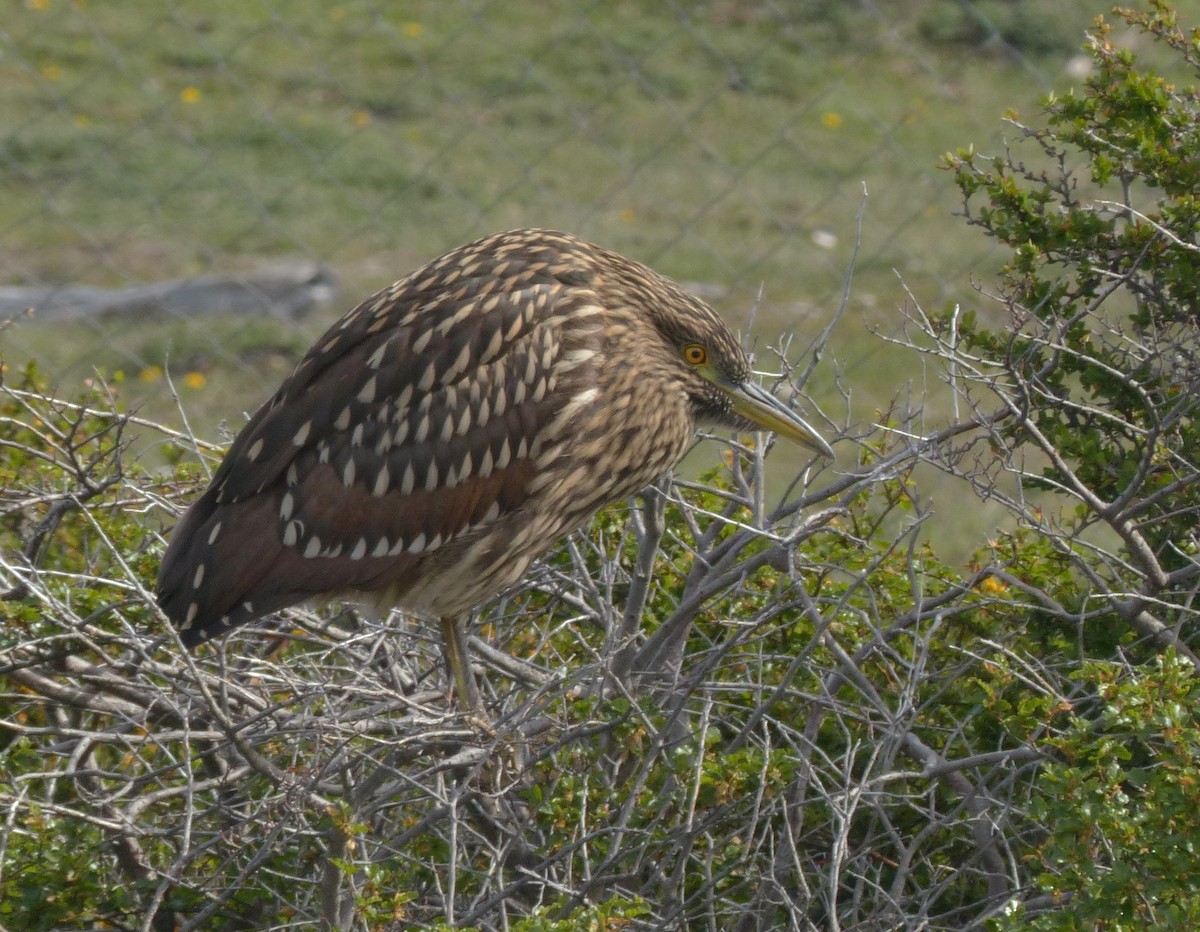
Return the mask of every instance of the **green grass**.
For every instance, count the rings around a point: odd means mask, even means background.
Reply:
[[[966,57],[891,31],[885,20],[860,13],[855,41],[818,42],[804,16],[783,24],[749,4],[687,4],[688,18],[669,6],[624,3],[511,5],[416,3],[400,5],[209,2],[201,15],[148,0],[77,7],[44,0],[49,9],[21,9],[8,25],[12,54],[2,62],[0,166],[12,191],[0,218],[27,276],[53,280],[89,272],[88,279],[186,274],[237,256],[303,251],[337,263],[384,252],[412,262],[483,230],[523,223],[554,223],[639,252],[683,279],[716,280],[748,293],[764,281],[778,296],[827,292],[845,267],[844,250],[828,256],[807,243],[812,229],[828,229],[848,243],[862,180],[873,193],[861,274],[882,287],[893,265],[912,266],[918,283],[947,281],[962,266],[911,262],[912,256],[955,254],[963,231],[946,216],[954,197],[931,169],[940,151],[996,133],[1003,108],[1030,103],[1043,86],[1027,63]],[[920,225],[917,241],[896,233]]]
[[[716,304],[738,325],[763,287],[760,334],[796,329],[800,351],[837,304],[851,255],[864,183],[869,194],[851,305],[812,391],[836,408],[835,374],[853,387],[853,418],[867,422],[903,384],[927,378],[868,331],[894,332],[905,297],[898,274],[926,307],[983,304],[971,287],[972,272],[986,281],[1000,257],[957,218],[953,185],[934,166],[941,152],[963,145],[998,147],[1008,107],[1034,119],[1040,93],[1072,85],[1061,69],[1097,6],[1084,2],[980,4],[979,11],[1048,39],[1020,57],[943,42],[963,26],[959,4],[891,0],[863,7],[805,2],[769,5],[743,0],[508,4],[435,0],[401,3],[218,0],[192,5],[146,0],[112,3],[28,0],[8,10],[0,29],[0,260],[5,284],[60,282],[115,284],[242,268],[284,254],[319,258],[344,278],[344,300],[298,330],[242,320],[99,322],[50,328],[27,324],[2,332],[0,350],[10,365],[34,355],[68,387],[97,368],[126,376],[121,392],[148,415],[179,421],[163,382],[138,378],[156,365],[207,376],[205,388],[183,391],[192,422],[206,433],[258,405],[324,324],[361,297],[453,245],[491,230],[531,224],[566,228],[642,259],[681,281],[716,284],[727,292]],[[813,244],[814,233],[837,237],[831,249]]]

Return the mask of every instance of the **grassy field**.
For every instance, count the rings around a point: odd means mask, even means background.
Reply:
[[[869,194],[849,310],[811,387],[816,400],[837,410],[838,380],[853,388],[852,419],[865,421],[908,383],[919,396],[937,381],[871,333],[896,331],[907,287],[926,308],[979,304],[971,276],[987,281],[1001,257],[953,215],[957,195],[935,161],[948,148],[1000,146],[1007,108],[1035,120],[1040,94],[1079,82],[1066,69],[1098,4],[982,2],[970,11],[946,0],[773,4],[736,0],[670,3],[316,2],[220,0],[194,5],[138,0],[118,4],[29,0],[11,6],[0,29],[0,265],[4,284],[78,283],[115,285],[251,267],[280,255],[320,259],[341,277],[344,301],[296,327],[259,320],[106,320],[53,328],[28,321],[0,332],[0,352],[10,367],[36,356],[67,390],[96,371],[119,380],[125,402],[173,424],[180,419],[160,373],[173,372],[192,423],[205,435],[257,405],[316,334],[352,302],[450,246],[495,229],[532,225],[570,229],[719,295],[713,302],[740,326],[762,288],[756,333],[795,330],[798,353],[837,305],[853,250],[864,185]],[[1004,24],[1019,49],[969,33],[978,21]],[[936,420],[943,402],[933,392],[929,415]]]

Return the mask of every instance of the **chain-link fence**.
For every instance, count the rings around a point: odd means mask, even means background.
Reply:
[[[0,256],[0,353],[9,368],[35,357],[58,384],[9,374],[0,386],[0,928],[277,929],[1038,929],[1196,926],[1197,768],[1197,420],[1194,95],[1126,73],[1107,44],[1078,59],[1088,4],[986,0],[607,3],[149,2],[26,0],[0,17]],[[796,358],[846,295],[848,306],[809,387],[839,459],[788,471],[783,448],[732,442],[706,481],[667,480],[564,541],[470,619],[483,718],[456,714],[433,619],[368,615],[349,605],[289,608],[189,652],[154,602],[164,516],[196,497],[216,456],[214,421],[254,408],[326,322],[359,297],[477,233],[526,224],[566,228],[640,259],[684,282],[756,334],[796,330]],[[991,302],[976,297],[1000,257],[959,217],[954,181],[934,169],[943,149],[1002,149],[1006,107],[1029,113],[1041,91],[1074,85],[1089,65],[1102,75],[1078,124],[995,161],[963,154],[954,169],[982,226],[1031,261]],[[970,535],[970,559],[926,541],[998,505],[1011,529]],[[1114,41],[1164,44],[1195,67],[1195,42],[1160,19]],[[1004,321],[993,335],[917,309],[960,302]],[[1076,192],[1104,180],[1110,151],[1121,152],[1125,202]],[[921,366],[944,376],[954,418],[934,428],[922,420],[938,399]],[[862,409],[908,381],[915,390],[883,418]],[[934,503],[922,469],[948,476],[958,497]],[[127,448],[157,451],[176,468],[145,471]],[[289,520],[291,487],[261,513]],[[183,576],[195,591],[214,577],[203,561]]]
[[[743,326],[762,288],[758,330],[811,332],[838,302],[857,245],[851,312],[835,346],[845,374],[871,399],[907,376],[879,364],[880,345],[862,340],[863,321],[886,324],[905,294],[897,273],[920,300],[936,306],[969,291],[970,274],[991,272],[986,243],[953,218],[957,194],[935,166],[939,154],[960,145],[997,146],[1005,107],[1028,111],[1042,92],[1069,85],[1093,4],[1081,2],[816,2],[530,3],[183,3],[146,0],[121,4],[28,0],[11,6],[0,26],[0,240],[6,317],[33,305],[40,310],[2,335],[8,364],[33,356],[63,381],[116,373],[154,405],[166,366],[199,414],[249,407],[265,394],[324,320],[432,256],[481,233],[521,226],[564,228],[629,254],[689,284]],[[247,316],[263,308],[290,313],[321,306],[309,329],[278,328]],[[101,291],[199,277],[223,292]],[[860,237],[855,227],[865,190],[868,196]],[[342,285],[331,301],[331,275]]]

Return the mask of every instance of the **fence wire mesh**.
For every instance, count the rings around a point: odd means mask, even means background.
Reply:
[[[670,480],[569,539],[473,621],[492,729],[454,714],[431,619],[364,618],[351,609],[295,610],[195,654],[182,650],[152,606],[162,516],[194,496],[205,470],[184,466],[168,480],[130,466],[128,434],[177,461],[188,446],[207,464],[217,421],[254,408],[328,321],[358,299],[453,245],[499,228],[567,228],[678,278],[791,364],[847,293],[849,307],[807,392],[886,400],[924,351],[958,374],[962,410],[991,411],[991,394],[1031,389],[997,357],[983,374],[911,306],[971,303],[999,257],[954,214],[959,194],[935,168],[944,149],[1002,149],[1005,109],[1035,110],[1039,94],[1079,82],[1090,1],[974,0],[623,2],[212,2],[23,0],[0,20],[0,337],[4,364],[37,358],[63,392],[0,384],[6,480],[0,483],[0,738],[0,900],[29,927],[390,929],[460,923],[488,929],[581,928],[984,928],[1017,907],[1053,913],[1064,900],[1039,888],[1045,827],[1029,797],[1063,713],[1088,706],[1072,643],[1087,625],[1113,627],[1114,601],[1195,664],[1183,635],[1156,620],[1167,561],[1143,567],[1100,549],[1101,605],[1053,600],[1055,558],[1098,547],[1030,499],[1010,498],[1009,517],[1051,542],[1029,560],[977,535],[983,566],[938,561],[924,541],[929,489],[909,480],[928,394],[921,385],[893,432],[854,427],[857,408],[831,419],[858,462],[788,473],[773,453],[772,477],[792,476],[783,492],[767,487],[766,447],[722,446],[724,489]],[[965,417],[939,464],[960,486],[943,524],[964,527],[1005,482],[1033,479],[1001,424]],[[1021,733],[986,724],[1006,695],[1019,698]],[[1016,636],[1039,619],[1051,634],[1046,665]],[[1193,614],[1194,559],[1176,577],[1184,619]],[[894,333],[908,323],[898,363],[872,332]],[[1196,471],[1187,448],[1169,462],[1189,489]],[[1154,352],[1183,371],[1182,339]],[[1166,474],[1147,455],[1138,483]],[[613,658],[637,642],[639,663],[634,668]]]
[[[952,219],[956,193],[934,166],[940,153],[960,145],[997,146],[1005,107],[1029,110],[1042,92],[1069,84],[1092,9],[1089,3],[815,2],[534,3],[180,3],[146,0],[122,4],[25,0],[0,24],[0,185],[0,247],[8,317],[33,304],[42,311],[3,335],[8,362],[35,355],[60,378],[85,378],[95,369],[139,374],[152,385],[165,364],[192,375],[188,385],[221,383],[256,400],[276,382],[282,355],[306,342],[234,314],[192,325],[192,304],[161,301],[169,317],[147,330],[144,302],[63,292],[79,286],[122,288],[209,274],[261,291],[260,265],[284,261],[288,280],[322,287],[285,310],[319,308],[321,321],[439,252],[484,232],[520,226],[562,227],[634,256],[693,286],[742,325],[762,288],[758,325],[767,332],[814,327],[837,301],[856,245],[860,250],[842,358],[848,375],[873,372],[879,348],[857,338],[863,321],[885,322],[904,297],[897,275],[931,305],[960,297],[973,272],[990,270],[986,244]],[[77,309],[70,329],[45,332],[56,300]],[[865,189],[870,196],[860,238],[854,226]],[[337,275],[342,294],[331,301],[328,275]]]

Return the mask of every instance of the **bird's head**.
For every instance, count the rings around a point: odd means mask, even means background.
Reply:
[[[712,423],[740,430],[769,430],[827,458],[834,458],[834,452],[818,432],[776,398],[754,381],[744,356],[739,350],[736,356],[712,349],[708,343],[690,340],[679,347],[681,360],[701,381],[692,380],[695,387],[691,394],[694,412],[698,423]]]
[[[700,425],[722,426],[741,431],[768,430],[832,460],[835,454],[818,432],[756,382],[746,355],[725,323],[710,306],[664,279],[655,284],[672,292],[668,300],[656,300],[654,295],[644,295],[645,305],[668,353],[674,355],[674,368],[685,385],[695,422]]]

